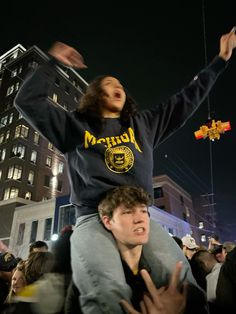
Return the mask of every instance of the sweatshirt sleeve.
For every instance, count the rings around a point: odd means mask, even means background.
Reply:
[[[26,79],[21,86],[14,100],[14,104],[17,109],[31,126],[34,128],[60,151],[64,153],[69,149],[68,144],[72,142],[67,140],[72,138],[71,130],[76,123],[75,114],[67,111],[53,103],[48,96],[49,87],[55,76],[55,68],[54,70],[55,62],[51,60],[41,65],[32,73]]]
[[[146,125],[150,136],[153,140],[153,146],[156,146],[165,140],[178,129],[183,126],[186,122],[194,113],[207,96],[209,93],[219,75],[226,67],[227,63],[220,57],[216,56],[211,63],[197,74],[188,85],[184,87],[181,91],[175,94],[165,102],[160,104],[149,110],[144,111],[143,116]]]

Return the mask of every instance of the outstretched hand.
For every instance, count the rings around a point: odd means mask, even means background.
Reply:
[[[236,30],[236,26],[234,26],[230,32],[221,36],[220,43],[220,49],[219,56],[225,60],[226,61],[228,61],[230,58],[232,54],[233,50],[236,46],[236,36],[235,32]]]
[[[187,288],[184,283],[183,288],[180,292],[178,289],[180,275],[182,268],[182,262],[178,262],[173,273],[171,277],[170,282],[168,287],[162,287],[158,289],[155,286],[149,274],[146,270],[141,270],[141,274],[144,280],[148,290],[149,295],[144,295],[143,301],[140,303],[141,313],[137,311],[125,300],[121,300],[121,304],[126,311],[130,314],[180,314],[184,311],[186,303],[186,294]]]
[[[83,57],[76,49],[61,42],[55,42],[49,50],[48,53],[53,57],[63,64],[67,66],[82,69],[87,68],[87,67],[84,63]]]

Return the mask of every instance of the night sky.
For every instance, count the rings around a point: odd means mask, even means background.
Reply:
[[[33,3],[29,6],[22,1],[15,6],[14,2],[1,6],[1,36],[0,55],[19,43],[28,48],[34,45],[46,51],[54,41],[59,40],[73,46],[81,52],[88,67],[80,73],[88,82],[99,74],[110,74],[119,78],[141,109],[160,103],[179,90],[193,78],[198,71],[218,53],[220,36],[229,31],[236,23],[236,5],[235,0],[220,2],[210,0],[186,1],[158,1],[143,1],[141,5],[130,1],[70,1],[56,5],[59,1],[40,1],[40,7],[36,7]],[[235,231],[234,239],[236,239],[236,194],[234,177],[236,173],[236,95],[236,51],[235,51],[228,68],[219,78],[208,98],[186,124],[156,150],[154,154],[155,162],[154,175],[165,173],[187,190],[194,198],[212,191],[211,179],[215,196],[217,218],[228,228]],[[219,141],[212,142],[212,163],[210,163],[209,140],[195,140],[194,133],[207,119],[209,105],[212,119],[224,121],[230,121],[232,130],[224,134]],[[24,11],[27,7],[29,13],[19,14],[20,9]],[[211,178],[211,164],[213,173]]]

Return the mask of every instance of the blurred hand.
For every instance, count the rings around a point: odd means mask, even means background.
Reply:
[[[234,26],[230,32],[221,36],[220,43],[220,51],[219,56],[225,60],[226,61],[228,61],[230,58],[232,54],[233,49],[236,47],[236,37],[235,30],[236,32],[236,27]]]
[[[83,57],[82,56],[76,49],[61,42],[55,42],[49,50],[48,53],[60,62],[67,66],[82,69],[87,67],[84,63]]]
[[[182,268],[182,262],[178,262],[173,273],[171,277],[170,282],[168,287],[162,287],[158,289],[155,286],[149,274],[146,270],[141,270],[141,274],[144,280],[148,290],[149,295],[144,295],[143,301],[140,304],[141,309],[141,313],[137,311],[125,300],[121,300],[121,304],[126,311],[130,314],[180,314],[184,311],[186,304],[186,296],[187,286],[184,284],[181,291],[178,290],[180,275]]]

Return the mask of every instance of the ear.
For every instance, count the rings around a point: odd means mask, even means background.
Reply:
[[[101,217],[101,219],[103,223],[106,228],[106,229],[111,230],[112,228],[111,218],[108,216],[105,216]]]

